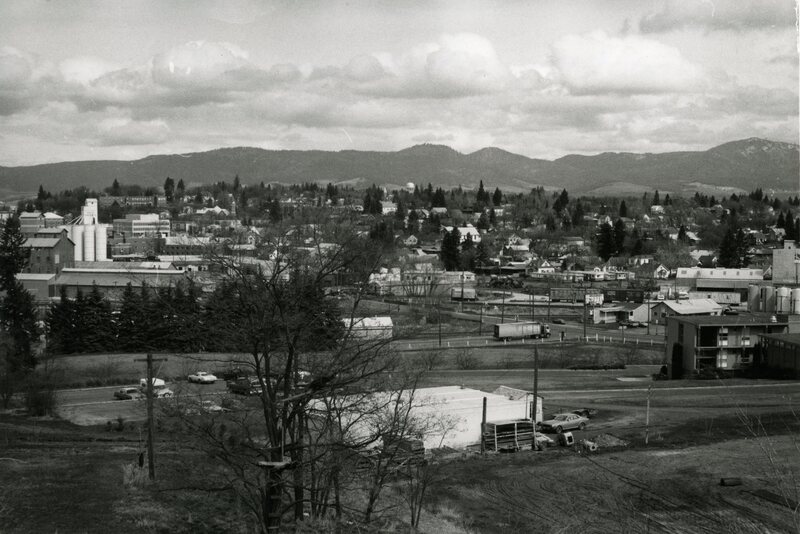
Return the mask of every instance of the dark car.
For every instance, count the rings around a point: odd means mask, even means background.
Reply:
[[[258,379],[253,377],[254,378],[242,378],[228,382],[227,387],[231,393],[250,396],[251,395],[259,395],[262,393],[263,389]]]
[[[565,324],[565,320],[560,318],[556,318],[552,320],[552,323],[561,325]]]
[[[581,409],[573,410],[571,413],[579,415],[587,418],[587,419],[597,415],[597,409],[582,408]]]
[[[234,367],[228,368],[218,373],[221,378],[226,381],[231,381],[236,380],[247,377],[252,374],[248,368],[236,366],[238,367]]]

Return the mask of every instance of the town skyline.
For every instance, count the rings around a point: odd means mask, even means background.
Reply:
[[[6,2],[0,8],[7,27],[0,45],[0,166],[101,159],[136,159],[153,154],[197,152],[223,147],[247,146],[279,150],[336,150],[392,151],[423,143],[443,144],[465,154],[491,145],[532,158],[552,159],[568,154],[593,154],[608,151],[649,153],[705,149],[728,141],[753,137],[792,143],[798,142],[798,65],[795,3],[777,0],[768,2],[660,2],[644,4],[624,1],[591,6],[582,3],[496,2],[375,4],[331,2],[318,5],[252,2],[179,4],[70,2],[66,4]]]

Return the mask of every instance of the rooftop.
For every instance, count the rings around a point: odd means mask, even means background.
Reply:
[[[29,238],[24,242],[23,246],[35,248],[52,248],[58,245],[60,241],[60,238],[43,238],[36,237],[32,238]]]
[[[793,334],[762,334],[758,337],[765,338],[771,340],[781,341],[788,344],[800,345],[800,334],[795,333]]]
[[[781,317],[769,314],[744,314],[740,315],[704,316],[676,317],[670,317],[669,320],[676,320],[683,323],[692,324],[698,326],[736,326],[740,325],[744,326],[749,325],[788,325],[788,321],[785,316]]]

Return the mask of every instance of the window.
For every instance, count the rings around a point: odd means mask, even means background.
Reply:
[[[741,339],[741,344],[744,346],[749,346],[750,344],[750,336],[748,335],[743,335]]]

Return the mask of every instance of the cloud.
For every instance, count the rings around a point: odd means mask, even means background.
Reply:
[[[667,0],[659,12],[643,16],[639,22],[640,31],[644,33],[658,33],[692,27],[710,30],[727,30],[742,31],[792,27],[796,24],[795,2],[791,0],[761,0],[754,2],[746,2],[742,0]]]
[[[60,62],[58,68],[60,74],[65,82],[86,85],[107,73],[118,69],[119,67],[109,62],[99,58],[87,56],[68,58]]]
[[[703,69],[684,58],[678,49],[653,40],[634,35],[613,38],[600,30],[586,35],[568,35],[558,40],[552,47],[552,61],[564,85],[577,94],[593,94],[613,92],[634,94],[648,93],[681,92],[700,88],[704,80]]]
[[[0,88],[13,88],[20,87],[28,83],[32,77],[32,68],[28,59],[20,52],[13,48],[5,47],[0,50]]]
[[[164,142],[170,134],[170,129],[163,120],[139,121],[121,118],[109,118],[101,121],[98,126],[97,143],[104,146],[154,145]]]
[[[193,41],[173,48],[166,52],[155,56],[152,61],[152,74],[154,82],[169,87],[194,87],[213,84],[223,75],[231,71],[250,68],[251,66],[246,52],[234,44],[222,42]]]

